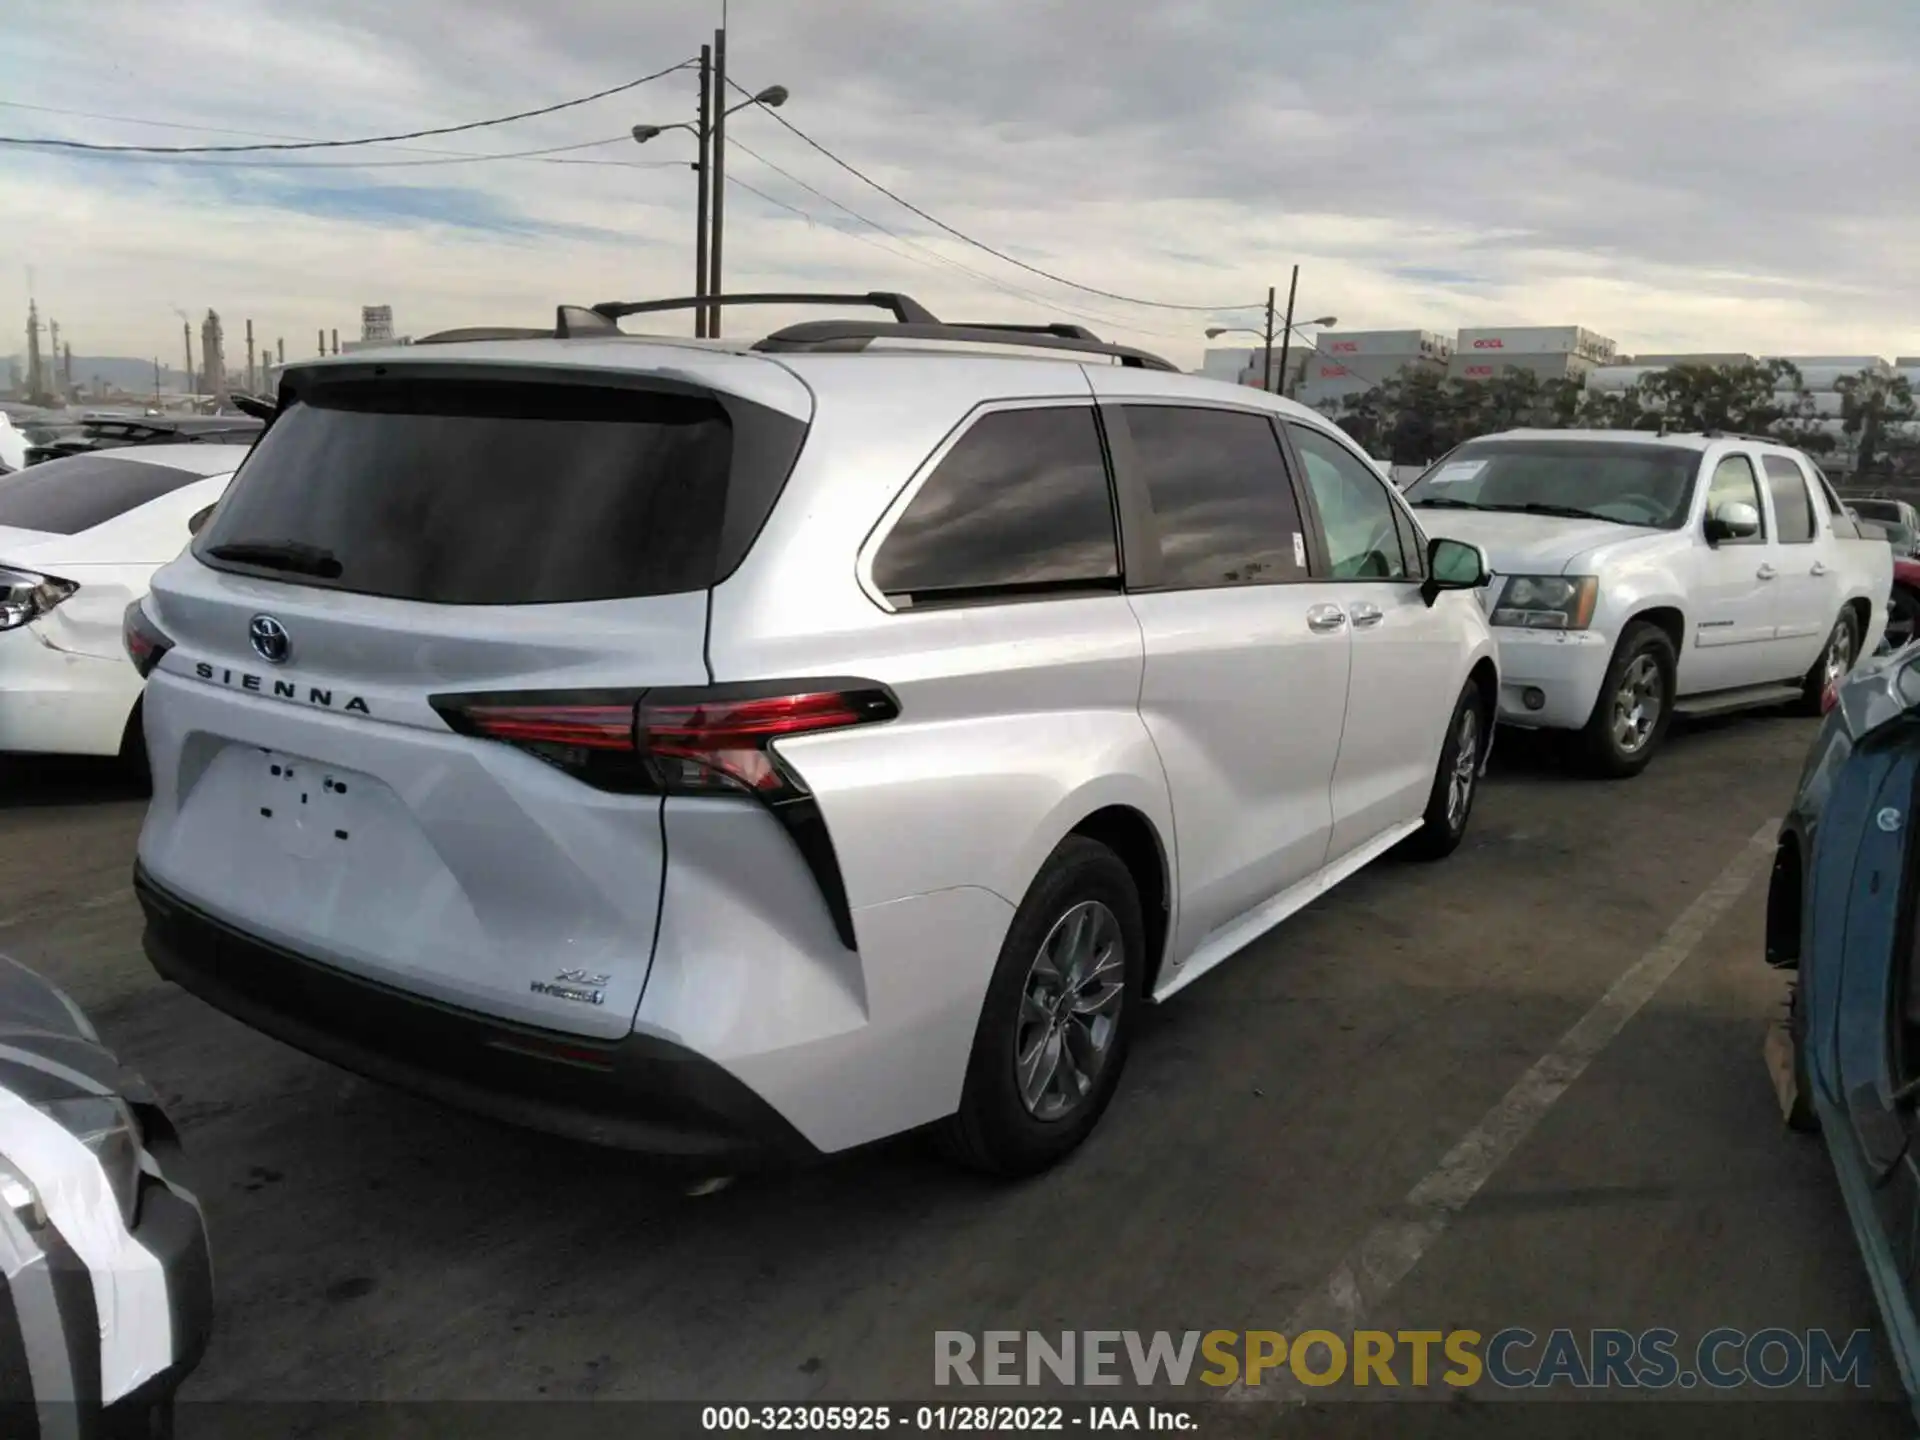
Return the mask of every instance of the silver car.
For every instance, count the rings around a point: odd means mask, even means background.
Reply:
[[[277,414],[212,520],[127,617],[128,647],[150,676],[144,717],[155,782],[135,875],[157,969],[254,1026],[349,1068],[517,1123],[711,1164],[829,1151],[940,1121],[965,1159],[1006,1174],[1042,1168],[1085,1138],[1113,1094],[1138,1016],[1388,849],[1445,855],[1466,827],[1499,693],[1476,548],[1427,538],[1361,451],[1303,406],[1202,378],[1078,331],[942,325],[905,297],[873,296],[895,319],[809,321],[748,344],[620,334],[619,317],[686,301],[562,310],[551,335],[454,339],[288,367]]]

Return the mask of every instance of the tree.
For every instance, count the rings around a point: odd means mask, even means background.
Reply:
[[[1904,431],[1915,418],[1917,405],[1906,377],[1890,377],[1866,369],[1856,375],[1843,377],[1835,385],[1842,397],[1842,430],[1855,443],[1855,470],[1861,474],[1892,471],[1895,451],[1905,460],[1913,448]]]
[[[1777,399],[1778,391],[1797,388],[1798,372],[1785,361],[1717,366],[1682,364],[1645,376],[1640,391],[1653,403],[1670,429],[1691,431],[1718,430],[1754,434],[1767,433],[1788,416],[1788,408]]]

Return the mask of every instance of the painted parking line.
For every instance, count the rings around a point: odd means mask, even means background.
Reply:
[[[1395,1217],[1375,1225],[1285,1322],[1282,1334],[1292,1337],[1317,1328],[1344,1334],[1361,1327],[1370,1311],[1410,1272],[1461,1211],[1583,1072],[1687,959],[1772,860],[1779,821],[1769,819],[1662,935],[1445,1155],[1436,1167],[1406,1194]],[[1289,1375],[1288,1383],[1250,1388],[1240,1379],[1224,1393],[1227,1401],[1301,1398]]]

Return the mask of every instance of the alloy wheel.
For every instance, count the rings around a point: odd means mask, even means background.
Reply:
[[[1480,749],[1478,734],[1480,724],[1478,711],[1470,706],[1462,711],[1456,733],[1455,758],[1448,778],[1447,821],[1450,829],[1456,831],[1464,826],[1471,804],[1478,768]]]
[[[1823,667],[1823,688],[1835,687],[1846,675],[1850,667],[1853,645],[1851,627],[1843,621],[1837,624],[1830,639]]]
[[[1627,755],[1637,754],[1648,744],[1663,712],[1665,701],[1665,682],[1658,663],[1652,654],[1640,654],[1631,661],[1623,674],[1614,699],[1612,732],[1615,743],[1621,753]]]
[[[1037,1120],[1057,1121],[1077,1110],[1091,1094],[1111,1055],[1125,990],[1126,958],[1120,923],[1110,907],[1099,901],[1084,901],[1068,909],[1049,930],[1028,971],[1017,1016],[1014,1052],[1017,1084],[1025,1107]]]

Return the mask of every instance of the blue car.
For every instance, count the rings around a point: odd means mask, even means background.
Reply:
[[[1819,1131],[1827,1144],[1907,1395],[1920,1398],[1920,1094],[1920,965],[1916,965],[1916,885],[1920,883],[1920,848],[1909,843],[1920,795],[1920,644],[1867,661],[1827,697],[1827,712],[1780,834],[1769,888],[1765,958],[1776,967],[1796,971],[1787,1022],[1792,1070],[1790,1125]]]

